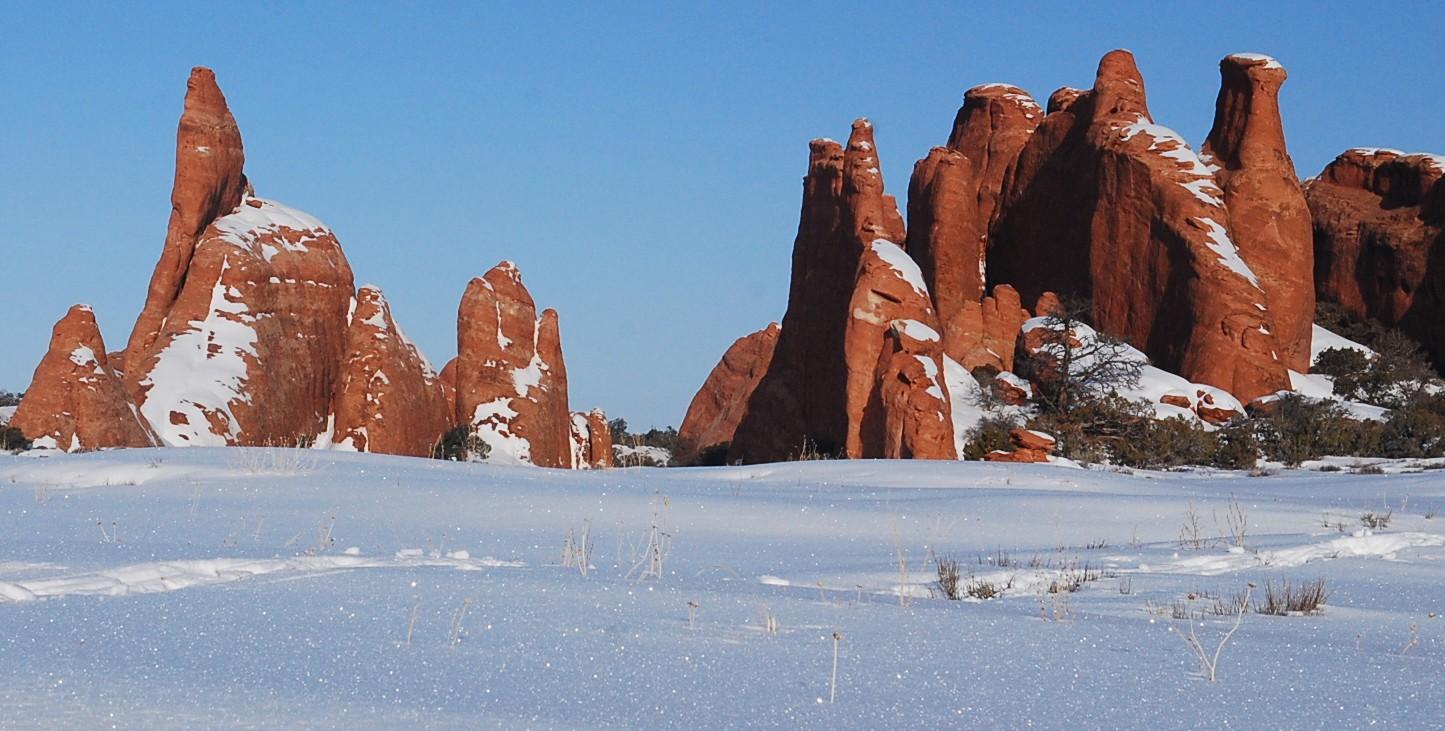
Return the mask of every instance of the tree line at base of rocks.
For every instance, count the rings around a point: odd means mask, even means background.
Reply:
[[[1009,430],[1022,426],[1051,434],[1059,441],[1058,454],[1076,461],[1158,469],[1192,465],[1229,469],[1252,469],[1261,458],[1291,466],[1327,456],[1403,458],[1445,457],[1445,387],[1415,341],[1375,323],[1348,319],[1334,308],[1322,307],[1321,318],[1350,338],[1376,351],[1373,357],[1355,349],[1331,348],[1319,353],[1311,372],[1332,377],[1336,398],[1389,408],[1383,421],[1356,418],[1342,402],[1285,393],[1254,417],[1241,417],[1212,429],[1197,421],[1178,418],[1157,419],[1151,404],[1117,395],[1138,385],[1139,370],[1128,365],[1127,346],[1102,334],[1093,342],[1080,342],[1067,335],[1088,308],[1072,302],[1062,313],[1050,316],[1046,343],[1056,355],[1045,374],[1035,373],[1034,416],[1028,418],[983,403],[991,413],[967,434],[964,458],[978,460],[994,450],[1010,450]]]

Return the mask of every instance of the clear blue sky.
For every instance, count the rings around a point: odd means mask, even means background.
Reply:
[[[539,305],[559,309],[574,408],[600,406],[638,426],[677,424],[696,388],[732,340],[783,316],[807,141],[816,136],[844,137],[854,116],[873,118],[888,188],[903,199],[912,163],[945,139],[964,89],[983,82],[1016,82],[1042,100],[1059,85],[1089,86],[1099,56],[1115,47],[1131,48],[1141,64],[1155,118],[1197,144],[1210,127],[1220,57],[1240,50],[1273,54],[1290,70],[1282,101],[1291,151],[1302,176],[1310,176],[1346,147],[1368,145],[1445,153],[1445,10],[1435,3],[1093,3],[944,3],[893,8],[881,3],[589,3],[91,3],[67,5],[0,0],[0,388],[24,389],[56,319],[76,301],[95,305],[110,348],[121,347],[142,302],[167,222],[176,124],[190,66],[213,66],[243,133],[249,176],[260,195],[309,211],[336,229],[359,281],[382,285],[399,319],[439,368],[455,351],[455,310],[466,281],[504,258],[517,261]]]

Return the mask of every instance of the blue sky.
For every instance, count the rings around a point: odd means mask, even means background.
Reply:
[[[1436,3],[1153,3],[939,3],[887,7],[879,3],[515,3],[91,3],[72,5],[2,1],[0,5],[0,305],[0,388],[24,389],[46,345],[50,327],[73,302],[93,304],[110,348],[120,348],[141,305],[168,219],[176,124],[190,66],[212,66],[243,132],[248,174],[260,195],[306,210],[330,224],[342,240],[358,280],[381,285],[403,325],[439,368],[455,351],[455,309],[467,281],[503,259],[516,261],[540,306],[559,309],[574,409],[600,406],[638,426],[678,424],[696,388],[732,340],[782,317],[809,138],[846,136],[853,117],[873,119],[888,189],[903,199],[913,162],[944,141],[964,89],[983,82],[1011,81],[1043,99],[1059,85],[1089,86],[1099,56],[1117,46],[1136,52],[1155,118],[1198,145],[1210,126],[1221,56],[1242,50],[1275,55],[1291,73],[1282,93],[1286,132],[1298,170],[1307,178],[1346,147],[1369,145],[1445,153],[1445,14]]]

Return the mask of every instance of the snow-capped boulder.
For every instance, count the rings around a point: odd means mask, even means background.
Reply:
[[[85,451],[115,447],[147,447],[156,445],[155,436],[130,404],[121,381],[110,368],[103,341],[91,308],[76,304],[54,327],[48,351],[39,364],[25,396],[9,422],[37,445],[69,451]]]
[[[329,439],[336,448],[356,451],[429,457],[436,442],[450,425],[452,417],[441,382],[429,363],[396,323],[388,303],[380,289],[367,284],[357,291],[346,337],[346,349],[333,403],[333,431]]]
[[[1091,295],[1095,325],[1147,352],[1161,367],[1250,398],[1288,386],[1260,278],[1233,243],[1230,213],[1212,172],[1176,133],[1153,122],[1145,100],[1143,81],[1130,53],[1118,49],[1101,59],[1093,90],[1051,102],[1051,112],[1030,137],[1009,173],[987,260],[988,281],[1011,283],[1027,301],[1047,291]]]
[[[1287,369],[1306,372],[1311,364],[1309,354],[1315,305],[1313,244],[1309,210],[1285,143],[1277,93],[1287,76],[1284,67],[1272,58],[1256,54],[1234,54],[1220,61],[1221,85],[1216,103],[1214,123],[1200,155],[1223,191],[1223,202],[1229,210],[1233,239],[1242,256],[1260,279],[1278,345],[1278,356]]]
[[[1056,447],[1056,440],[1050,435],[1042,432],[1020,428],[1016,428],[1009,431],[1009,440],[1013,449],[1009,451],[997,450],[984,455],[985,461],[1019,463],[1048,463]]]

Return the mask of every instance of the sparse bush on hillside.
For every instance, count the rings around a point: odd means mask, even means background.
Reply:
[[[1391,412],[1380,431],[1380,455],[1393,458],[1427,458],[1445,456],[1445,394],[1425,395],[1421,394]]]
[[[489,455],[491,447],[468,425],[462,425],[451,429],[442,436],[433,447],[433,458],[454,461],[484,461]]]
[[[1314,322],[1325,329],[1373,350],[1388,330],[1377,321],[1359,318],[1347,312],[1337,304],[1321,300],[1317,302]]]
[[[1401,407],[1425,393],[1436,376],[1426,360],[1418,344],[1395,331],[1387,331],[1376,340],[1376,356],[1372,357],[1353,349],[1330,348],[1320,353],[1312,367],[1312,371],[1333,377],[1335,394],[1344,399],[1373,404],[1393,409]]]
[[[680,450],[679,434],[674,427],[669,426],[662,429],[652,428],[643,433],[631,433],[626,419],[616,417],[608,422],[614,447],[621,445],[636,448],[652,447],[664,450],[669,454],[669,460],[661,462],[648,456],[646,465],[630,464],[625,466],[667,466],[672,463],[671,456],[679,454]]]
[[[1096,333],[1091,337],[1080,337],[1079,332],[1087,325],[1091,307],[1087,299],[1070,298],[1065,301],[1061,312],[1045,317],[1043,327],[1028,333],[1041,341],[1040,352],[1017,363],[1020,374],[1035,383],[1035,401],[1045,413],[1066,414],[1086,406],[1107,394],[1137,386],[1144,365],[1128,345],[1104,333]]]
[[[0,407],[5,407],[18,406],[24,394],[22,393],[16,393],[0,390]]]
[[[992,451],[1006,451],[1012,448],[1009,439],[1009,431],[1021,425],[1013,416],[1003,415],[988,415],[966,433],[964,456],[966,460],[980,460]]]
[[[1153,418],[1152,408],[1145,403],[1111,394],[1103,397],[1091,397],[1077,401],[1068,412],[1046,411],[1030,421],[1028,427],[1054,436],[1058,441],[1058,453],[1067,458],[1084,462],[1104,462],[1116,460],[1124,443],[1149,428]]]
[[[1220,469],[1241,470],[1249,470],[1257,466],[1260,454],[1260,450],[1253,423],[1243,417],[1238,417],[1214,432],[1215,448],[1212,465]]]
[[[1188,465],[1208,465],[1213,463],[1218,447],[1218,439],[1199,424],[1178,417],[1163,419],[1142,419],[1132,424],[1126,438],[1117,441],[1114,446],[1114,461],[1127,466],[1149,468],[1167,468]]]
[[[1292,394],[1280,397],[1269,414],[1255,419],[1255,431],[1260,447],[1267,458],[1292,466],[1325,456],[1364,456],[1378,452],[1380,429],[1377,423],[1356,421],[1338,402],[1312,399]]]

